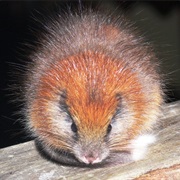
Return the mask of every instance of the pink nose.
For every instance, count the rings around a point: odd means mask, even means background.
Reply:
[[[85,158],[87,160],[88,164],[93,164],[97,159],[97,157],[91,156],[86,155]]]
[[[99,153],[87,153],[86,155],[85,153],[82,159],[84,162],[84,163],[89,164],[93,164],[101,162],[101,160],[98,154]]]

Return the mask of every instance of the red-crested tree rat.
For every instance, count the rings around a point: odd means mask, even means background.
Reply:
[[[67,18],[58,17],[44,25],[46,33],[42,33],[39,45],[31,57],[32,61],[28,67],[25,88],[26,105],[27,127],[35,138],[40,149],[52,159],[58,162],[73,165],[86,165],[124,163],[141,159],[146,151],[147,146],[154,141],[154,136],[147,133],[156,121],[160,112],[160,107],[163,102],[163,97],[161,79],[158,70],[158,61],[149,44],[144,42],[143,38],[136,33],[123,16],[115,17],[90,11],[78,14],[69,14]]]

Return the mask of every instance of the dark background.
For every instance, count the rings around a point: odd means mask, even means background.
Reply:
[[[0,148],[26,141],[30,139],[23,130],[22,124],[18,121],[19,115],[13,114],[19,110],[19,105],[17,104],[10,103],[11,99],[8,95],[12,93],[9,89],[14,71],[12,64],[23,64],[22,59],[26,61],[23,55],[27,53],[25,48],[23,50],[23,44],[27,42],[32,43],[36,41],[36,37],[31,30],[39,27],[38,21],[33,20],[33,16],[38,19],[39,14],[44,14],[44,17],[49,16],[53,12],[57,12],[61,13],[67,9],[76,7],[80,4],[75,1],[71,2],[67,1],[55,1],[51,0],[51,1],[8,1],[0,2],[0,134]],[[158,1],[143,2],[137,1],[93,1],[82,1],[82,6],[92,6],[92,8],[99,8],[104,10],[123,11],[133,23],[135,23],[147,38],[153,43],[162,65],[162,72],[167,75],[168,78],[166,86],[168,90],[167,93],[167,102],[175,101],[180,99],[180,23],[180,3],[176,1],[164,1],[166,2]]]

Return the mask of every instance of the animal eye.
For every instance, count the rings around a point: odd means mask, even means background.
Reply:
[[[77,128],[76,124],[74,123],[72,123],[71,128],[71,130],[75,133],[76,133],[78,129]]]
[[[112,129],[112,125],[110,124],[109,123],[107,130],[107,134],[109,134],[110,133]]]

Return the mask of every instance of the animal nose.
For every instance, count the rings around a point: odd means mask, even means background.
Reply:
[[[87,160],[88,164],[92,164],[96,161],[97,157],[94,156],[90,156],[86,155],[85,158]]]
[[[90,153],[91,154],[84,155],[85,163],[88,164],[94,164],[100,162],[100,157],[99,159],[98,154]]]

